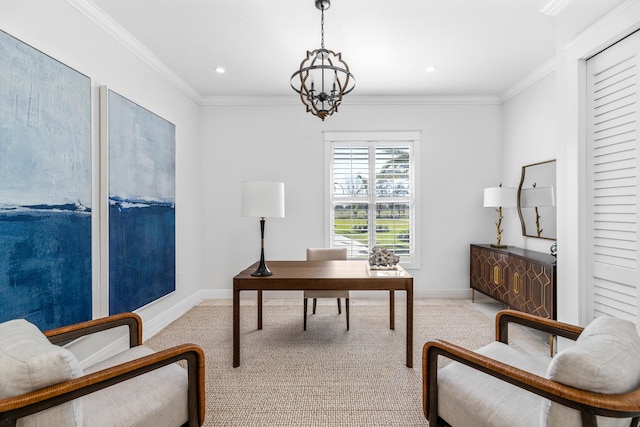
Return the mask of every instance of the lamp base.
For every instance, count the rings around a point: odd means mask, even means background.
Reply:
[[[251,276],[258,277],[269,276],[273,275],[266,265],[264,253],[264,220],[265,219],[261,220],[262,240],[261,256],[258,268],[251,274]]]
[[[251,276],[257,277],[270,276],[274,273],[270,271],[264,262],[261,262],[257,269],[252,273],[251,272]]]
[[[507,245],[502,245],[494,244],[490,244],[491,247],[496,248],[506,248],[509,246]]]

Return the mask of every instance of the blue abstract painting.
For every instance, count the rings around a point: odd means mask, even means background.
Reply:
[[[92,315],[91,222],[91,83],[89,78],[0,30],[0,321],[23,317],[44,330],[90,319]]]
[[[175,126],[171,123],[114,92],[108,90],[109,166],[109,313],[113,314],[137,309],[175,290]]]

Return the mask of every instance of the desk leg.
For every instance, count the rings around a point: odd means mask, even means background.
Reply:
[[[258,318],[257,320],[258,324],[257,328],[259,329],[257,330],[262,330],[262,323],[263,299],[262,290],[258,290],[257,293],[257,314]]]
[[[238,367],[240,363],[240,291],[234,289],[233,294],[233,368]]]
[[[394,290],[390,290],[389,298],[390,308],[390,329],[393,330],[395,329],[395,316],[394,312],[395,304],[395,294]]]
[[[413,365],[413,288],[412,286],[406,290],[407,294],[406,297],[407,301],[406,314],[406,366],[412,369]]]

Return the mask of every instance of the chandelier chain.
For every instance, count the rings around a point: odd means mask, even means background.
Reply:
[[[324,41],[324,9],[325,8],[321,9],[321,48],[323,49],[325,48]]]

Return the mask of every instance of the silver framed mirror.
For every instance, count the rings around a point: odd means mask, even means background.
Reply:
[[[523,236],[552,240],[556,240],[557,233],[556,222],[556,159],[523,166],[517,198],[517,208],[521,223]]]

